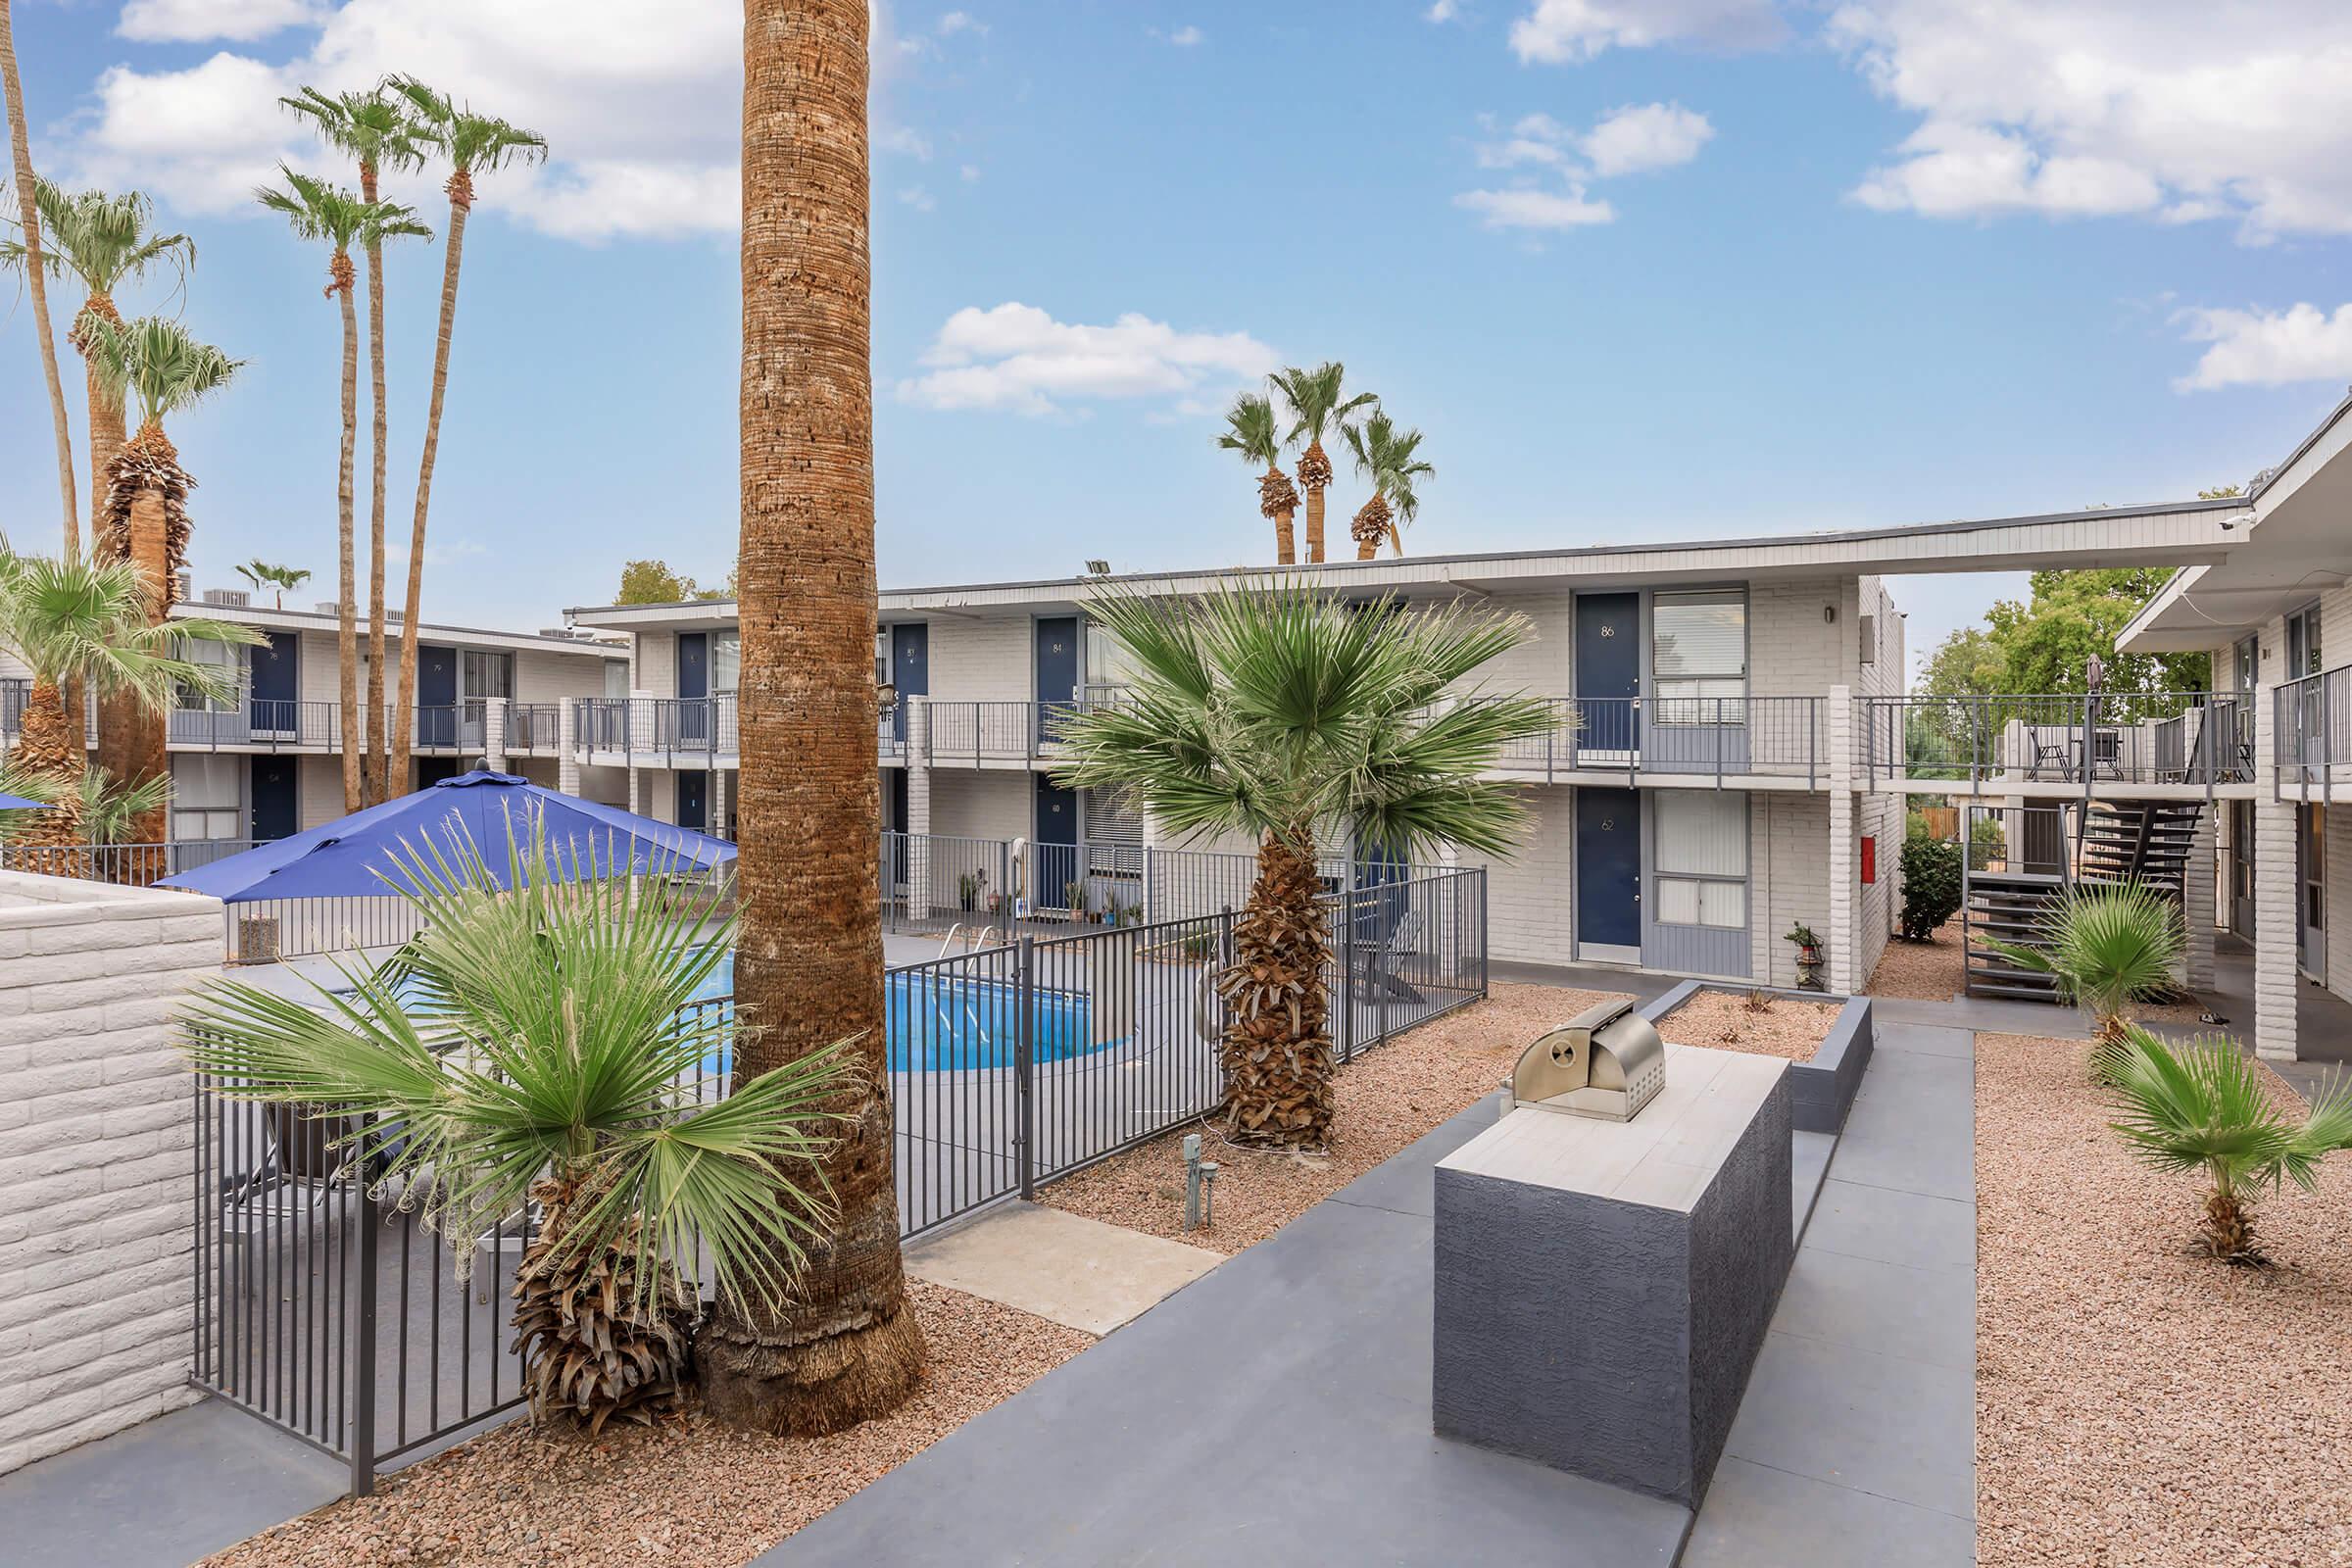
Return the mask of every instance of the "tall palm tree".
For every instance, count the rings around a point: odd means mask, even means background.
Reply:
[[[1359,561],[1373,560],[1384,536],[1392,542],[1397,555],[1402,555],[1398,523],[1409,524],[1418,512],[1416,480],[1435,475],[1434,466],[1414,456],[1423,436],[1417,429],[1398,429],[1383,411],[1377,411],[1360,424],[1344,425],[1342,431],[1359,473],[1372,484],[1374,492],[1350,522]]]
[[[1244,832],[1258,844],[1256,876],[1234,931],[1234,961],[1219,983],[1232,1013],[1221,1048],[1229,1137],[1250,1142],[1318,1148],[1330,1142],[1332,1062],[1325,971],[1331,956],[1315,865],[1318,830],[1404,859],[1446,844],[1508,855],[1524,821],[1515,787],[1482,778],[1510,741],[1544,733],[1553,720],[1544,701],[1466,688],[1435,711],[1436,699],[1534,634],[1526,617],[1450,609],[1406,614],[1393,601],[1363,614],[1296,581],[1228,587],[1194,601],[1112,592],[1088,607],[1129,652],[1136,673],[1122,703],[1079,713],[1060,732],[1071,760],[1054,770],[1063,785],[1115,791],[1176,835]]]
[[[1308,563],[1325,561],[1325,492],[1333,476],[1333,466],[1321,443],[1327,433],[1346,424],[1352,414],[1378,402],[1376,394],[1344,395],[1344,365],[1327,361],[1311,370],[1292,367],[1269,375],[1269,383],[1282,398],[1294,422],[1284,441],[1286,446],[1305,440],[1298,464],[1298,486],[1304,493]]]
[[[354,487],[358,339],[351,246],[361,243],[379,259],[385,238],[426,236],[430,233],[404,204],[363,200],[350,191],[280,165],[286,188],[258,188],[255,198],[266,208],[286,217],[299,237],[330,246],[326,294],[338,302],[342,330],[341,400],[342,422],[338,473],[339,569],[338,637],[343,736],[342,768],[347,812],[371,804],[361,754],[382,727],[380,659],[382,625],[380,601],[371,636],[380,656],[370,677],[366,728],[361,728],[357,667]]]
[[[302,1107],[352,1161],[421,1195],[433,1227],[463,1250],[486,1227],[538,1201],[542,1217],[516,1270],[514,1323],[534,1420],[571,1419],[596,1432],[611,1418],[646,1419],[674,1400],[689,1373],[687,1271],[707,1254],[722,1298],[781,1300],[827,1213],[810,1166],[837,1135],[837,1118],[825,1109],[848,1068],[840,1048],[746,1079],[725,1099],[705,1102],[692,1087],[702,1063],[733,1047],[728,1009],[695,1004],[729,947],[730,928],[706,929],[703,908],[632,896],[626,861],[551,843],[536,811],[487,856],[468,838],[396,854],[390,881],[422,916],[423,929],[389,972],[350,971],[302,1000],[218,978],[200,988],[184,1017],[187,1054],[225,1098]]]
[[[15,761],[26,771],[49,780],[66,796],[77,796],[87,776],[83,733],[78,715],[69,715],[61,694],[70,683],[85,683],[103,697],[125,695],[160,721],[182,689],[214,701],[233,696],[236,678],[220,665],[190,660],[179,651],[186,640],[203,640],[242,646],[258,642],[258,634],[244,626],[190,617],[160,624],[151,615],[153,597],[142,566],[128,561],[75,562],[14,555],[0,545],[0,644],[26,665],[31,682]],[[48,812],[55,820],[25,835],[30,843],[74,843],[82,829],[74,811]],[[142,786],[167,771],[160,765],[124,782]]]
[[[445,398],[466,226],[475,198],[474,176],[518,162],[543,162],[547,148],[542,136],[495,117],[479,115],[413,77],[395,77],[386,84],[409,114],[414,141],[448,163],[452,171],[444,186],[450,204],[436,344],[410,545],[394,722],[386,793],[405,792],[410,774],[418,641],[413,629],[418,622],[429,499]]]
[[[90,525],[93,549],[102,551],[102,523],[114,464],[126,436],[122,388],[109,382],[94,356],[88,320],[122,323],[114,291],[168,263],[182,279],[196,258],[193,239],[181,233],[158,235],[150,232],[151,203],[138,191],[118,196],[95,190],[72,193],[44,179],[35,186],[45,241],[44,258],[52,272],[72,272],[81,283],[85,294],[67,338],[83,358],[89,457]],[[116,701],[100,710],[99,764],[120,775],[136,768],[137,714]],[[23,241],[0,243],[0,264],[28,267],[31,257]],[[69,688],[66,699],[71,710],[78,695]]]
[[[1265,466],[1258,484],[1261,514],[1275,524],[1278,565],[1291,565],[1297,562],[1293,518],[1298,505],[1298,491],[1280,466],[1284,445],[1271,400],[1263,395],[1245,394],[1238,396],[1227,416],[1228,430],[1217,438],[1219,448],[1239,452],[1247,463]]]
[[[390,726],[383,723],[386,656],[385,574],[387,403],[385,360],[382,234],[370,234],[364,246],[367,263],[368,323],[371,431],[371,476],[369,519],[368,649],[365,710],[369,716],[361,793],[368,803],[389,798]],[[379,201],[381,172],[421,168],[425,157],[404,106],[381,82],[368,91],[330,95],[309,86],[279,101],[283,107],[312,122],[330,146],[356,161],[362,202],[371,205]]]
[[[12,157],[13,179],[17,192],[23,243],[30,260],[25,271],[35,329],[52,414],[63,513],[63,558],[77,559],[80,549],[70,425],[47,305],[40,219],[37,209],[37,178],[30,160],[27,124],[15,48],[9,0],[0,0],[0,97],[5,97]]]
[[[274,608],[282,609],[283,593],[299,589],[313,575],[309,570],[267,563],[258,559],[235,568],[258,593],[268,584],[273,594]]]
[[[185,497],[194,486],[164,427],[164,419],[226,386],[244,363],[199,341],[179,322],[150,316],[120,323],[86,313],[79,325],[106,387],[136,402],[139,426],[114,457],[91,546],[94,558],[132,564],[147,594],[150,626],[162,626],[177,595],[190,530]],[[162,710],[136,702],[104,709],[105,727],[126,737],[118,753],[110,748],[109,766],[126,778],[143,778],[169,769]],[[165,823],[159,811],[144,824],[142,841],[160,841]]]
[[[877,877],[879,779],[873,745],[875,585],[870,323],[867,0],[745,0],[743,161],[739,726],[754,755],[793,757],[793,765],[744,770],[738,889],[743,924],[735,972],[736,1002],[756,1022],[736,1064],[737,1081],[807,1057],[843,1036],[855,1037],[859,1083],[835,1101],[851,1130],[822,1165],[841,1216],[832,1234],[813,1245],[800,1290],[776,1309],[725,1303],[697,1345],[709,1409],[733,1424],[778,1433],[825,1434],[894,1409],[914,1390],[925,1359],[921,1333],[905,1299],[894,1177]]]

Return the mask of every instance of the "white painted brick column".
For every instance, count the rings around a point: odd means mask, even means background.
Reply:
[[[222,906],[209,897],[0,872],[0,1474],[189,1402],[195,1212],[190,1200],[194,1138],[191,1080],[176,1048],[172,1015],[188,985],[219,970],[223,952]]]
[[[558,731],[558,786],[561,793],[575,797],[582,795],[582,771],[577,753],[578,704],[567,699],[559,705]]]
[[[714,766],[709,772],[709,801],[706,830],[714,836],[723,836],[727,818],[728,771]]]
[[[1857,870],[1855,863],[1855,828],[1853,703],[1849,686],[1833,685],[1828,696],[1828,734],[1830,749],[1829,877],[1830,912],[1828,988],[1834,993],[1848,994],[1858,985]]]
[[[645,813],[643,772],[632,764],[626,769],[627,783],[627,809],[633,813],[641,815]]]
[[[2255,1043],[2258,1055],[2275,1059],[2293,1059],[2297,1056],[2296,1008],[2298,984],[2297,905],[2300,893],[2296,871],[2296,803],[2258,794],[2252,806],[2255,822]],[[2274,688],[2260,685],[2255,692],[2255,753],[2258,775],[2274,766]]]
[[[492,698],[485,701],[484,735],[485,765],[489,771],[503,772],[507,770],[508,699]]]
[[[2216,891],[2216,859],[2217,820],[2220,803],[2200,814],[2184,869],[2182,907],[2185,926],[2184,982],[2191,990],[2208,991],[2215,985]]]
[[[906,838],[906,852],[907,918],[922,919],[930,917],[931,876],[929,836],[932,830],[931,776],[928,760],[931,713],[928,701],[908,700],[908,729],[906,761],[907,776]]]

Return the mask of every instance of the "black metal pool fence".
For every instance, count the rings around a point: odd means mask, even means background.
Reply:
[[[519,1363],[510,1350],[508,1287],[534,1224],[527,1210],[499,1218],[459,1250],[424,1226],[415,1198],[348,1165],[330,1146],[339,1127],[282,1106],[222,1100],[200,1078],[195,1093],[194,1382],[348,1463],[354,1493],[370,1491],[378,1466],[450,1444],[524,1403]],[[1235,911],[1015,937],[1012,941],[888,970],[889,1057],[902,1234],[912,1237],[1003,1198],[1033,1195],[1039,1187],[1210,1113],[1222,1099],[1218,1047],[1227,1014],[1213,982],[1233,953]],[[1335,1050],[1343,1061],[1487,993],[1487,882],[1483,868],[1441,868],[1326,895]],[[697,1102],[724,1096],[731,1062],[715,1050],[678,1087]],[[729,998],[695,1004],[733,1014]]]

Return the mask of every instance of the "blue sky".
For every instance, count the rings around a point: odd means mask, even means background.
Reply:
[[[876,33],[874,252],[879,542],[886,584],[1067,573],[1095,556],[1121,569],[1262,562],[1271,554],[1250,472],[1211,445],[1222,404],[1265,365],[1338,358],[1425,440],[1438,470],[1407,547],[1427,553],[1803,531],[2180,497],[2277,463],[2352,378],[2352,27],[2335,7],[2285,0],[2249,19],[2182,0],[1984,0],[1963,16],[1927,0],[1863,0],[1834,9],[1751,0],[1472,0],[1340,4],[895,3]],[[257,554],[333,575],[337,325],[318,255],[242,198],[281,154],[331,169],[270,106],[275,91],[409,69],[549,134],[548,171],[487,177],[469,239],[428,557],[427,613],[455,622],[553,624],[562,606],[609,599],[622,559],[650,554],[714,578],[733,557],[737,285],[733,226],[739,10],[699,0],[659,8],[613,0],[18,0],[17,36],[40,166],[73,180],[145,188],[201,251],[184,296],[147,295],[250,364],[238,384],[172,431],[192,471],[201,582]],[[0,316],[0,521],[21,543],[47,539],[56,508],[27,307]],[[416,246],[390,266],[394,531],[406,531],[439,253]],[[1916,653],[2008,582],[1913,579],[1897,585]],[[1333,530],[1361,494],[1343,478]]]

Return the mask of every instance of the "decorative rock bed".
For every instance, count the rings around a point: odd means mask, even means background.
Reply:
[[[1719,1040],[1687,1038],[1668,1022],[1674,1012],[1704,992],[1740,998],[1759,991],[1773,998],[1838,1006],[1837,1017],[1809,1058],[1790,1060],[1788,1074],[1795,1130],[1836,1134],[1840,1130],[1874,1050],[1875,1039],[1870,999],[1786,989],[1690,980],[1681,984],[1639,1009],[1670,1043],[1738,1050],[1740,1046]]]

